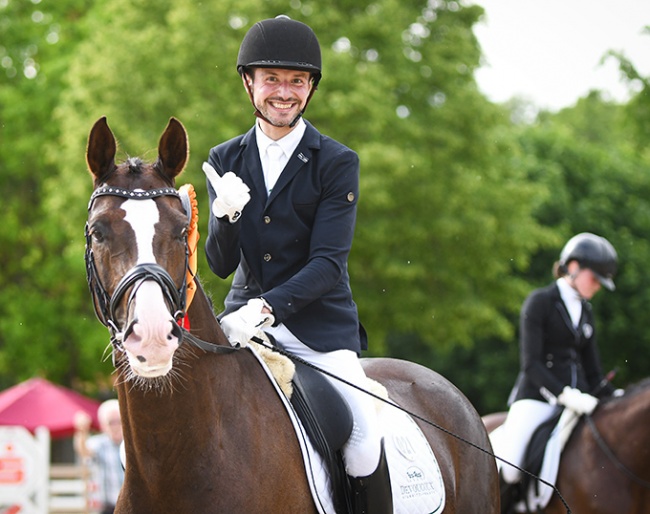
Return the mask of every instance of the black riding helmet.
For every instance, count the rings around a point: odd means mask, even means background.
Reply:
[[[302,112],[304,112],[322,76],[321,53],[319,42],[314,32],[308,25],[290,18],[283,14],[275,18],[267,19],[255,23],[246,34],[241,44],[237,60],[237,69],[240,75],[248,74],[250,68],[257,67],[291,69],[310,72],[313,79],[313,86]],[[246,85],[252,102],[252,93],[248,85]],[[256,115],[261,117],[261,113],[256,110]]]
[[[613,279],[617,271],[618,258],[615,250],[608,240],[604,238],[591,233],[580,233],[570,239],[565,245],[561,253],[559,263],[565,270],[569,262],[573,260],[578,262],[581,268],[589,268],[594,274],[602,285],[611,291],[615,290],[615,285]]]

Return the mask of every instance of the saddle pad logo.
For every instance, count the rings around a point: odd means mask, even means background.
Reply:
[[[402,499],[413,499],[421,497],[425,497],[429,495],[436,495],[436,484],[427,478],[424,472],[420,468],[413,466],[407,470],[405,479],[400,486],[400,490],[399,493]]]
[[[416,452],[408,437],[403,434],[395,434],[393,437],[393,443],[398,452],[405,458],[410,461],[414,461],[416,457]]]
[[[394,508],[394,514],[440,514],[444,510],[445,502],[445,493],[443,480],[437,460],[426,438],[412,418],[402,411],[385,405],[380,412],[380,423],[384,430],[387,458],[389,465]]]

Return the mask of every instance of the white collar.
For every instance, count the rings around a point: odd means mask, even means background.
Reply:
[[[582,313],[582,299],[577,290],[574,289],[568,282],[565,277],[558,278],[556,282],[559,289],[562,300],[565,305],[575,327],[577,327]]]
[[[274,143],[281,147],[286,157],[291,156],[297,147],[305,132],[306,128],[306,124],[301,116],[293,129],[288,134],[277,140],[273,140],[266,135],[262,130],[258,121],[255,126],[257,144],[260,156],[265,156],[268,146]]]

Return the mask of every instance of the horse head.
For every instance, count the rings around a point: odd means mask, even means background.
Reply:
[[[86,157],[88,167],[93,177],[95,188],[88,206],[88,220],[86,226],[86,266],[89,285],[98,319],[110,330],[114,358],[127,362],[133,376],[149,378],[164,377],[172,368],[174,354],[183,339],[179,323],[184,316],[187,284],[186,277],[188,258],[188,210],[175,186],[175,179],[183,170],[188,158],[189,148],[187,134],[180,121],[171,118],[159,141],[157,160],[150,164],[135,157],[117,165],[115,161],[117,144],[104,116],[94,124],[89,136]]]

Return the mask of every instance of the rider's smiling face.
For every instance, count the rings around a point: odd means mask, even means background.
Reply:
[[[262,127],[265,133],[273,139],[277,139],[291,130],[290,125],[304,108],[312,87],[311,74],[305,71],[271,68],[254,68],[252,77],[245,74],[243,78],[247,82],[252,92],[255,106],[270,123],[271,127],[263,120]],[[272,127],[282,129],[277,130]]]

